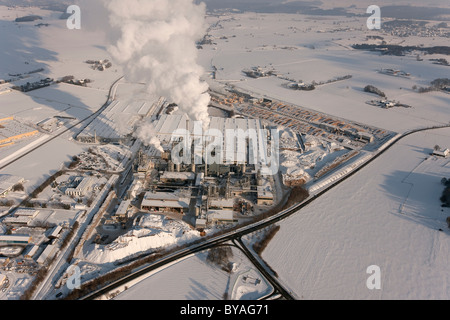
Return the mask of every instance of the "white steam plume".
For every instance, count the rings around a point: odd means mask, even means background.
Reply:
[[[198,50],[196,46],[196,41],[202,38],[206,30],[205,16],[207,7],[203,4],[197,5],[191,0],[101,0],[109,13],[109,23],[111,28],[107,34],[114,44],[109,47],[109,52],[116,63],[121,65],[128,80],[147,84],[150,92],[160,95],[177,104],[192,120],[201,121],[206,125],[209,123],[208,106],[211,99],[207,91],[209,86],[200,79],[204,71],[197,63]]]

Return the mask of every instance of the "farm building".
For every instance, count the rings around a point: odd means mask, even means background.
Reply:
[[[440,157],[446,158],[447,157],[450,155],[450,149],[446,149],[444,150],[435,150],[433,153],[433,155]]]

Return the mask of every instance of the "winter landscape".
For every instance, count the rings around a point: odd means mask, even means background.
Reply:
[[[0,300],[214,300],[218,301],[325,300],[445,300],[450,298],[450,11],[448,1],[364,1],[162,0],[128,1],[0,0],[0,267]]]

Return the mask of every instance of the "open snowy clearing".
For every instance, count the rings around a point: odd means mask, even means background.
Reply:
[[[449,233],[445,220],[450,214],[449,208],[441,208],[439,199],[444,188],[440,180],[449,174],[449,159],[436,159],[429,155],[436,144],[447,145],[450,140],[450,129],[442,129],[423,133],[415,134],[405,139],[363,170],[280,224],[281,228],[264,252],[263,257],[278,274],[281,280],[300,297],[306,299],[449,299],[450,294],[449,287],[450,275],[448,271],[450,242]],[[365,284],[369,276],[366,272],[371,264],[381,267],[381,290],[369,290]]]

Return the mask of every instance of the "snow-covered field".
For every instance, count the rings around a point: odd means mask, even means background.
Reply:
[[[441,208],[440,198],[444,188],[440,180],[450,174],[450,160],[430,157],[434,145],[448,145],[450,140],[450,129],[441,129],[435,131],[415,134],[405,139],[363,170],[280,224],[281,228],[264,252],[263,257],[278,274],[281,280],[301,298],[308,299],[450,299],[450,274],[448,270],[450,243],[450,233],[445,221],[450,214],[449,208]],[[369,276],[366,272],[371,264],[381,267],[381,290],[369,290],[365,284]]]
[[[0,174],[9,174],[23,177],[27,180],[24,186],[29,193],[46,180],[47,178],[61,169],[64,163],[70,163],[73,156],[74,156],[80,153],[84,150],[83,146],[78,145],[58,138],[38,149],[29,155],[19,160],[12,165],[0,171]]]
[[[0,40],[3,49],[0,53],[0,79],[15,79],[12,75],[23,74],[44,68],[42,72],[30,74],[29,78],[3,85],[3,87],[36,81],[48,77],[56,80],[64,76],[72,75],[77,79],[92,79],[88,87],[81,87],[62,83],[25,93],[14,91],[0,95],[0,118],[12,116],[20,122],[36,128],[38,123],[54,116],[74,118],[65,123],[62,129],[90,115],[97,110],[105,103],[111,84],[121,76],[119,68],[112,68],[103,72],[91,69],[85,61],[89,59],[106,59],[105,42],[102,32],[94,32],[82,29],[76,31],[67,29],[65,21],[59,19],[61,13],[32,7],[23,8],[19,7],[10,8],[0,5]],[[15,174],[26,179],[25,190],[30,192],[52,174],[59,170],[63,164],[71,161],[72,157],[84,151],[85,147],[68,140],[76,131],[72,131],[62,137],[54,140],[1,171],[0,174]],[[52,136],[42,134],[18,141],[14,145],[0,149],[0,164],[3,165],[40,144]],[[15,18],[28,15],[39,15],[44,19],[33,22],[15,23]],[[36,27],[38,23],[48,24],[48,26]]]
[[[210,31],[213,45],[205,44],[200,52],[200,60],[207,71],[217,68],[216,77],[217,82],[234,86],[239,89],[350,120],[397,132],[404,132],[415,128],[449,122],[448,106],[450,102],[450,95],[438,92],[420,94],[413,91],[412,86],[426,87],[435,79],[448,77],[448,68],[433,64],[429,59],[442,57],[438,55],[426,55],[423,61],[417,61],[415,53],[403,57],[391,56],[383,56],[378,53],[354,50],[350,46],[354,44],[370,43],[365,37],[377,35],[384,37],[388,44],[439,46],[445,42],[446,38],[433,38],[415,37],[401,38],[385,34],[380,31],[369,31],[366,26],[366,18],[318,17],[295,14],[257,14],[249,13],[209,17],[211,23],[219,19],[218,25]],[[324,81],[347,75],[353,75],[351,79],[319,86],[313,91],[292,90],[282,86],[289,81],[274,76],[256,79],[246,77],[242,70],[257,66],[273,69],[283,77],[307,83]],[[365,104],[376,96],[363,92],[364,86],[371,84],[385,92],[388,98],[412,106],[412,109],[398,108],[387,110]],[[410,78],[402,78],[385,75],[378,71],[389,68],[402,70],[411,74]]]

